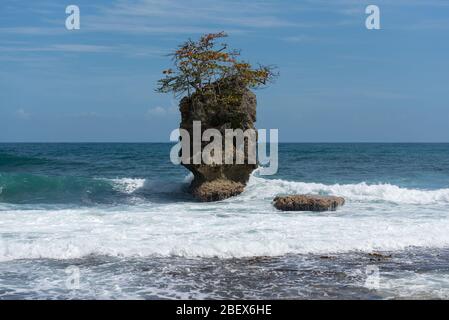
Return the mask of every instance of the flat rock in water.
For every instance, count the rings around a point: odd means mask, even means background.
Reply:
[[[292,195],[288,196],[279,196],[274,199],[274,205],[278,210],[287,211],[333,211],[337,209],[337,207],[344,205],[345,199],[341,197],[330,196],[310,195]]]

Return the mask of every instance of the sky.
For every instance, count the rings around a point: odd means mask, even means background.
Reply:
[[[168,54],[188,38],[194,39],[205,33],[224,31],[228,33],[230,46],[241,49],[243,58],[251,62],[277,66],[280,76],[272,86],[256,91],[258,102],[257,127],[261,129],[278,129],[280,142],[449,142],[449,0],[270,0],[266,1],[236,0],[90,0],[50,1],[0,0],[0,142],[168,142],[170,133],[179,126],[178,102],[172,95],[155,93],[156,81],[163,76],[161,71],[171,66]],[[381,30],[367,30],[365,8],[372,3],[380,8]],[[67,30],[65,25],[67,5],[77,5],[80,10],[80,30]]]

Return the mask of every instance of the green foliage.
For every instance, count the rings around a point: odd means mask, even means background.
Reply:
[[[230,92],[224,88],[229,88],[231,84],[235,87],[252,88],[258,88],[266,85],[272,81],[277,75],[274,71],[274,67],[270,66],[261,66],[254,68],[247,62],[237,60],[241,53],[236,50],[230,50],[225,42],[217,45],[217,39],[228,37],[224,32],[203,35],[198,41],[189,40],[183,44],[171,55],[175,68],[162,71],[165,77],[158,81],[158,85],[157,92],[166,93],[172,93],[177,97],[185,95],[191,96],[192,93],[211,94],[217,95],[217,102],[229,104],[237,103],[238,92]]]

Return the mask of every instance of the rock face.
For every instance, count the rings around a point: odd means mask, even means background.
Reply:
[[[337,207],[344,205],[345,199],[341,197],[328,196],[308,195],[291,195],[293,196],[276,197],[274,200],[274,205],[278,210],[287,211],[333,211],[337,209]]]
[[[180,128],[188,131],[190,135],[190,159],[189,164],[182,164],[193,173],[194,177],[189,190],[198,200],[207,202],[222,200],[240,194],[248,181],[251,173],[257,168],[257,164],[248,164],[248,153],[244,153],[244,164],[224,164],[224,161],[220,164],[193,164],[193,124],[195,120],[201,122],[201,136],[206,129],[217,129],[221,134],[223,138],[222,154],[224,159],[225,155],[224,140],[226,129],[255,129],[257,99],[254,93],[235,82],[229,82],[225,85],[212,85],[216,94],[208,95],[195,93],[188,97],[183,98],[180,102],[181,121]],[[236,98],[230,103],[224,103],[217,102],[216,95],[225,93],[232,91]],[[201,151],[205,146],[211,142],[202,142]],[[236,150],[234,141],[233,153],[235,157]]]
[[[198,199],[205,202],[220,201],[239,194],[243,192],[244,188],[244,184],[239,182],[221,179],[210,181],[206,181],[192,188],[192,194]]]

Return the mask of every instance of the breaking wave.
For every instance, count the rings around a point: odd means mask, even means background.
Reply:
[[[261,197],[270,197],[278,195],[299,194],[309,194],[336,195],[345,197],[348,201],[367,202],[377,202],[381,201],[402,204],[422,205],[433,204],[449,204],[449,189],[423,190],[425,189],[409,189],[386,183],[384,184],[368,184],[364,182],[356,184],[340,184],[328,185],[317,183],[291,182],[292,181],[265,179],[252,175],[249,185],[247,195],[258,195]]]
[[[96,178],[89,178],[70,176],[56,176],[38,175],[23,173],[0,173],[0,203],[32,204],[33,203],[56,204],[83,204],[87,205],[107,203],[118,203],[132,196],[168,193],[181,189],[181,184],[171,183],[163,181],[152,181],[140,178],[118,178],[114,179]]]
[[[385,250],[401,250],[410,246],[425,247],[449,247],[449,189],[424,190],[403,188],[392,184],[327,184],[298,182],[261,178],[256,172],[251,177],[245,192],[239,196],[216,203],[197,203],[187,197],[178,201],[171,201],[192,179],[191,174],[178,183],[150,180],[141,178],[93,179],[74,177],[42,176],[27,174],[0,174],[0,213],[2,217],[0,228],[0,261],[20,259],[33,259],[44,258],[65,259],[78,258],[93,254],[117,256],[152,256],[220,257],[224,258],[315,253]],[[347,204],[337,212],[323,213],[282,213],[274,209],[271,202],[275,195],[306,194],[338,195],[347,198]],[[95,202],[92,206],[71,208],[41,207],[32,203],[66,203],[69,199]],[[141,196],[142,201],[134,202],[119,201],[112,206],[105,199],[127,199]]]

